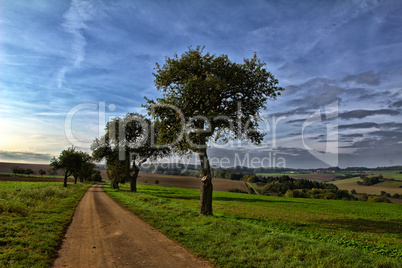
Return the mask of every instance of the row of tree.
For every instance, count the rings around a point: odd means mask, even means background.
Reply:
[[[25,169],[18,166],[16,166],[11,168],[12,173],[15,175],[19,174],[22,175],[24,174],[29,176],[30,175],[36,173],[31,169],[29,168]]]
[[[64,187],[67,187],[67,181],[68,177],[73,176],[75,184],[79,178],[80,182],[87,181],[101,181],[102,179],[99,171],[95,169],[96,165],[94,164],[90,155],[82,151],[78,151],[72,147],[62,151],[58,157],[53,157],[50,163],[54,170],[62,170],[64,177]]]
[[[244,59],[243,63],[234,63],[225,55],[218,56],[203,52],[204,48],[198,47],[194,49],[190,47],[180,58],[176,55],[172,58],[167,57],[164,66],[156,64],[154,76],[156,89],[162,93],[161,97],[153,100],[147,99],[143,107],[146,108],[151,119],[139,114],[129,113],[123,118],[116,118],[107,123],[105,135],[92,143],[93,156],[97,161],[106,160],[107,172],[115,188],[120,182],[129,181],[131,191],[136,191],[136,181],[141,165],[146,161],[174,153],[180,155],[194,152],[198,155],[201,167],[200,174],[202,184],[200,200],[200,212],[204,215],[212,215],[212,195],[213,191],[211,167],[207,153],[207,144],[211,141],[219,141],[226,142],[230,139],[247,140],[255,144],[260,144],[264,137],[259,128],[259,110],[265,107],[267,99],[274,99],[281,94],[282,88],[277,86],[278,82],[271,73],[264,68],[265,64],[255,55],[250,59]]]

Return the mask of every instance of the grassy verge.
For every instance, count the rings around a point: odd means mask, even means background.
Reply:
[[[67,188],[63,188],[61,183],[17,182],[0,182],[0,267],[47,267],[52,263],[52,259],[56,256],[56,250],[65,231],[70,222],[76,206],[84,193],[89,188],[90,184],[70,184]]]
[[[402,206],[395,204],[379,204],[333,200],[298,199],[219,192],[214,192],[214,217],[198,216],[199,191],[194,190],[145,185],[140,185],[138,193],[130,193],[124,185],[121,190],[113,190],[106,184],[105,189],[113,198],[170,237],[183,245],[199,256],[204,258],[221,267],[398,267],[398,263],[402,260],[401,231]]]

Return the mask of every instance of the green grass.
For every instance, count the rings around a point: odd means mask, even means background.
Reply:
[[[0,267],[47,267],[51,265],[53,259],[56,255],[56,251],[74,212],[75,208],[82,196],[91,184],[69,184],[67,188],[62,188],[62,183],[34,182],[0,182]]]
[[[127,186],[123,186],[121,190],[113,190],[107,185],[105,189],[112,197],[149,223],[196,254],[221,267],[397,267],[402,260],[402,206],[397,204],[371,203],[353,201],[298,199],[219,192],[214,192],[214,217],[199,216],[199,191],[195,190],[146,185],[139,185],[139,193],[130,193]]]

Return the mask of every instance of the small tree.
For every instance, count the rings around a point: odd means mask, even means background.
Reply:
[[[163,93],[162,97],[155,100],[148,100],[145,106],[149,111],[160,123],[160,135],[158,135],[158,144],[170,144],[176,153],[183,154],[190,152],[197,152],[201,165],[202,187],[200,201],[200,212],[204,215],[212,215],[212,195],[213,191],[211,169],[207,152],[207,143],[212,140],[221,140],[226,143],[229,139],[247,140],[255,144],[260,144],[264,136],[259,130],[259,110],[264,108],[267,100],[276,98],[283,89],[277,86],[278,82],[271,73],[264,68],[265,64],[255,55],[250,59],[245,59],[243,64],[231,62],[226,55],[217,56],[207,53],[203,55],[203,48],[198,47],[194,49],[190,48],[180,58],[176,55],[172,58],[167,58],[163,67],[156,63],[155,82],[157,89]]]
[[[112,182],[112,186],[118,189],[118,183],[128,181],[130,182],[130,191],[137,192],[137,180],[139,171],[142,164],[148,160],[153,160],[169,154],[170,150],[167,148],[160,148],[152,144],[154,131],[151,130],[151,121],[138,113],[129,113],[123,118],[117,117],[108,122],[106,128],[106,134],[102,137],[94,141],[91,148],[93,151],[92,157],[97,161],[106,160],[108,175]]]
[[[32,169],[28,168],[26,169],[25,170],[25,174],[29,176],[32,174],[34,174],[34,171]]]
[[[42,175],[46,175],[46,171],[41,169],[38,171],[39,175],[44,176]]]
[[[15,167],[12,167],[11,171],[12,169],[12,173],[14,173],[15,177],[19,171],[19,167],[17,166],[13,166]]]
[[[72,175],[77,169],[80,165],[80,155],[74,150],[76,149],[72,147],[70,148],[62,151],[58,158],[54,157],[52,159],[49,166],[53,166],[54,170],[62,170],[64,174],[64,187],[67,187],[67,181],[68,177]]]

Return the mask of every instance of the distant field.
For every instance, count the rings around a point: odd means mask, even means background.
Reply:
[[[139,173],[138,183],[155,184],[155,180],[159,180],[159,185],[163,186],[174,187],[186,188],[193,189],[201,189],[201,179],[196,177],[182,176],[168,175],[148,173]],[[247,188],[243,181],[235,181],[231,180],[214,178],[212,181],[213,183],[214,191],[228,191],[234,189],[238,189],[247,192]]]
[[[105,190],[115,199],[165,234],[187,247],[197,255],[205,258],[219,267],[398,267],[402,260],[402,206],[397,204],[374,203],[354,201],[303,199],[218,192],[214,192],[214,217],[199,217],[199,197],[200,191],[196,190],[141,184],[138,193],[130,193],[127,185],[118,191],[104,185]]]
[[[57,255],[57,248],[60,244],[63,235],[70,222],[76,206],[83,195],[90,185],[81,183],[69,185],[66,189],[61,183],[25,182],[10,182],[0,181],[0,267],[50,267],[52,260]]]
[[[332,182],[334,184],[339,187],[338,188],[350,191],[354,189],[358,193],[364,193],[374,195],[380,195],[382,190],[383,191],[384,191],[391,194],[392,195],[398,193],[398,194],[402,194],[402,188],[399,188],[400,185],[402,185],[402,182],[398,181],[393,182],[389,181],[370,186],[358,185],[356,182],[361,181],[360,177],[357,177],[353,178],[340,180]]]

